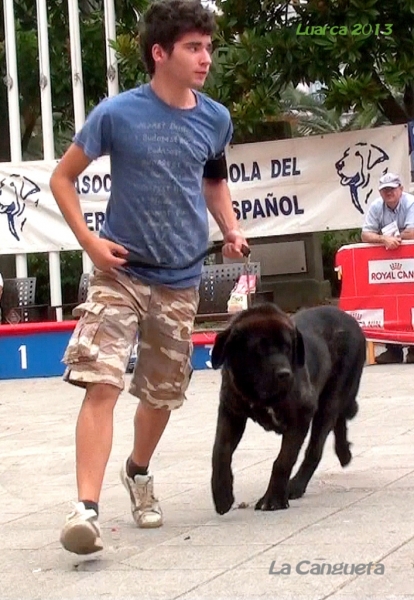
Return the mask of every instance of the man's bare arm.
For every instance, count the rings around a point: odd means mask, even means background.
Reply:
[[[204,195],[206,200],[207,208],[217,223],[224,238],[223,254],[229,258],[238,258],[243,256],[241,249],[242,245],[248,246],[246,239],[240,229],[232,204],[230,193],[226,179],[213,179],[203,178],[204,190]]]
[[[100,239],[92,232],[88,228],[83,216],[78,195],[75,186],[75,180],[87,167],[92,161],[78,145],[72,144],[69,148],[56,167],[50,179],[50,187],[63,216],[79,242],[96,266],[104,271],[126,263],[124,259],[114,254],[126,255],[127,251],[121,246],[107,240]]]
[[[390,236],[386,236],[374,232],[364,231],[361,234],[361,238],[364,243],[381,244],[385,246],[389,250],[394,249],[400,246],[401,242],[401,237]]]
[[[85,248],[92,239],[93,233],[89,230],[83,217],[79,199],[74,183],[76,179],[88,166],[92,162],[78,145],[72,144],[55,168],[50,179],[50,188],[61,211],[66,221],[72,230],[79,242],[81,246]]]
[[[401,239],[406,240],[413,240],[414,238],[414,229],[411,229],[407,228],[401,232]]]
[[[384,236],[375,232],[367,231],[362,231],[361,236],[361,241],[365,243],[369,243],[384,244]]]

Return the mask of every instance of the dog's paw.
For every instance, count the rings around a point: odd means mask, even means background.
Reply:
[[[213,498],[216,511],[218,514],[222,515],[228,512],[231,508],[234,502],[234,496],[231,490],[227,490],[227,491],[223,488],[221,488],[220,492],[213,493]]]
[[[297,499],[301,498],[304,494],[306,490],[306,486],[299,480],[295,480],[295,478],[294,478],[289,481],[288,488],[288,495],[289,499]]]
[[[351,462],[352,458],[352,454],[350,448],[351,444],[347,443],[346,445],[342,446],[336,446],[335,449],[337,455],[340,463],[342,467],[345,467]]]
[[[217,513],[221,515],[223,515],[227,513],[231,508],[234,502],[234,498],[233,494],[232,494],[225,497],[224,496],[215,499],[215,508]]]
[[[275,497],[266,494],[255,504],[255,510],[270,511],[281,510],[289,508],[289,503],[287,499],[283,499]]]

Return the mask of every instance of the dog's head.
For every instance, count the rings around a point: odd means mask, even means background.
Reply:
[[[370,174],[374,167],[390,158],[384,150],[375,145],[360,142],[347,149],[335,165],[338,174],[341,180],[341,184],[349,186],[353,185],[356,187],[364,187],[368,185],[370,178]]]
[[[285,397],[292,388],[295,371],[305,365],[305,354],[302,336],[287,315],[276,306],[270,303],[255,306],[238,314],[226,329],[217,335],[212,352],[212,367],[216,369],[222,366],[227,372],[234,386],[243,396],[263,405],[271,404],[273,399]]]
[[[377,180],[379,176],[387,171],[387,167],[381,163],[389,159],[388,154],[381,148],[373,144],[368,144],[363,142],[359,142],[346,150],[341,158],[336,162],[335,167],[340,178],[341,185],[348,187],[354,207],[362,214],[364,214],[363,204],[367,204],[370,197],[374,189],[373,182]]]

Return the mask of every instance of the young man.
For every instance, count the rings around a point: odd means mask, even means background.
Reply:
[[[361,235],[362,242],[382,244],[389,250],[395,249],[400,245],[402,240],[414,240],[414,196],[404,192],[400,177],[396,174],[386,173],[379,179],[379,187],[380,197],[372,201],[366,216]],[[386,344],[386,350],[375,359],[378,364],[403,363],[403,346],[396,344]],[[409,346],[406,359],[406,363],[414,363],[414,348]]]
[[[131,454],[121,467],[121,478],[131,499],[132,515],[138,527],[149,528],[162,526],[162,513],[154,492],[153,477],[148,469],[150,460],[166,426],[171,412],[183,403],[191,372],[191,334],[198,303],[198,289],[203,261],[201,253],[208,245],[208,208],[224,236],[223,254],[228,257],[241,257],[246,240],[238,227],[226,180],[224,150],[232,136],[232,125],[227,109],[195,90],[202,87],[211,66],[211,35],[215,26],[213,14],[197,0],[163,0],[152,3],[145,15],[142,37],[143,54],[152,82],[101,102],[94,110],[53,173],[50,184],[61,212],[95,266],[86,303],[77,308],[81,316],[65,354],[65,380],[87,389],[76,427],[76,459],[78,500],[61,533],[61,543],[67,550],[79,554],[93,553],[103,548],[98,521],[98,504],[105,470],[112,444],[113,410],[124,383],[124,375],[130,351],[139,329],[140,351],[129,391],[140,399],[134,422],[134,442]],[[104,154],[110,154],[112,187],[104,225],[98,239],[86,226],[74,185],[75,178],[95,159]],[[128,265],[128,253],[139,257],[146,266]]]

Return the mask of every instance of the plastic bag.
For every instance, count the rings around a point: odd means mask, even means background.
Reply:
[[[230,295],[227,305],[227,311],[230,313],[244,310],[248,308],[248,302],[249,286],[250,288],[250,294],[254,294],[256,291],[257,276],[252,274],[242,274],[239,278]]]

